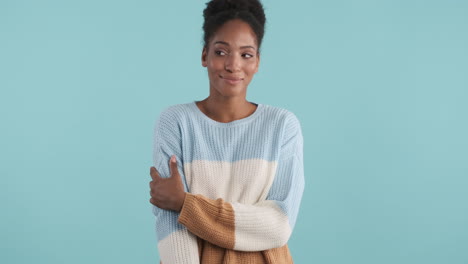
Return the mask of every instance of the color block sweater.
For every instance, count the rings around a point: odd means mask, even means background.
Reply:
[[[176,155],[178,167],[187,194],[180,212],[161,209],[153,205],[152,209],[156,220],[156,232],[160,259],[163,264],[226,263],[294,263],[287,244],[296,221],[304,188],[303,157],[303,138],[300,123],[295,115],[286,109],[257,103],[256,111],[247,117],[227,123],[218,122],[205,115],[194,102],[173,105],[163,110],[154,126],[153,162],[162,177],[170,177],[169,160],[172,154]]]

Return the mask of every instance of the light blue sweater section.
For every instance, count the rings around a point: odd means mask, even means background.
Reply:
[[[194,101],[188,103],[171,106],[163,110],[155,124],[154,133],[153,163],[162,177],[169,177],[170,173],[168,163],[171,155],[176,155],[178,161],[179,171],[185,185],[185,190],[190,192],[187,186],[183,168],[183,164],[198,160],[220,161],[231,162],[249,159],[262,159],[268,161],[276,161],[278,165],[274,180],[266,200],[274,200],[287,216],[292,230],[295,224],[304,188],[303,157],[303,138],[300,123],[296,116],[291,112],[285,109],[268,105],[258,104],[255,112],[247,117],[227,123],[218,122],[205,115],[197,106]],[[173,232],[186,228],[177,222],[179,213],[160,209],[153,205],[153,212],[156,217],[156,231],[159,242]]]

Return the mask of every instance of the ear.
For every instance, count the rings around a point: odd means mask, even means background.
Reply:
[[[207,49],[205,46],[202,51],[201,62],[202,60],[202,65],[203,67],[207,67],[207,61],[206,56],[207,58]]]
[[[256,64],[255,73],[257,73],[259,68],[260,60],[260,52],[257,52],[257,56],[256,57],[257,61]]]

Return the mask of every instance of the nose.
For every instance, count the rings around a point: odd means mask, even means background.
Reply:
[[[225,61],[225,70],[229,72],[236,72],[240,71],[240,67],[241,61],[239,57],[235,54],[232,54],[232,53],[228,55]]]

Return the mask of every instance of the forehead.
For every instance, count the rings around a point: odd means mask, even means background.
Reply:
[[[211,45],[219,41],[226,42],[230,46],[237,47],[248,46],[252,46],[257,49],[257,38],[255,34],[249,24],[239,19],[234,19],[236,20],[231,20],[222,25],[215,33],[211,41]]]

